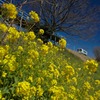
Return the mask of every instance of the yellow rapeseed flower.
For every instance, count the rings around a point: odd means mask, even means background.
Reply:
[[[26,81],[22,81],[24,82],[18,82],[18,84],[16,90],[16,94],[19,96],[29,96],[30,94],[30,83]]]
[[[20,34],[19,33],[16,29],[15,27],[11,27],[8,29],[8,33],[9,33],[6,38],[5,40],[8,40],[12,42],[16,41],[19,37],[20,39]]]
[[[7,73],[3,71],[2,73],[2,77],[6,77],[7,75]]]
[[[33,86],[30,88],[31,94],[35,96],[36,94],[37,89],[35,88],[37,87]]]
[[[95,80],[95,85],[100,85],[100,80]]]
[[[66,71],[67,75],[72,76],[75,74],[74,68],[71,66],[68,65],[64,68],[66,68]]]
[[[91,85],[90,84],[87,80],[85,83],[84,81],[83,87],[86,91],[87,90],[91,89]]]
[[[44,92],[42,88],[41,89],[41,85],[38,85],[37,88],[37,96],[42,96]]]
[[[92,60],[87,60],[84,64],[84,68],[90,71],[91,72],[96,72],[97,68],[98,68],[98,64],[95,60],[91,59]]]
[[[16,5],[14,5],[10,3],[9,4],[5,3],[2,5],[3,14],[4,16],[10,18],[11,19],[15,19],[17,15],[17,10],[15,6]]]
[[[54,72],[55,64],[51,63],[48,67],[50,72]]]
[[[42,84],[42,83],[44,80],[44,78],[42,77],[38,77],[36,80],[37,85],[38,84]]]
[[[35,11],[31,11],[29,14],[31,17],[35,22],[39,22],[40,20],[40,19],[38,15]]]
[[[38,51],[36,51],[32,49],[33,50],[29,50],[28,53],[32,58],[38,58],[39,56],[39,55]]]
[[[57,80],[53,79],[51,82],[52,85],[57,85]]]
[[[61,75],[60,74],[58,70],[59,69],[55,69],[54,72],[54,77],[57,78]]]
[[[61,48],[65,48],[66,46],[66,40],[62,38],[62,39],[59,40],[59,44]]]
[[[7,51],[4,47],[0,46],[0,59],[4,58],[4,57],[7,53]]]
[[[3,32],[7,32],[8,29],[6,25],[1,23],[0,24],[0,31]]]
[[[35,33],[31,31],[32,32],[28,32],[27,35],[28,39],[30,40],[34,40],[36,37]]]
[[[74,86],[70,86],[69,89],[71,92],[75,93],[76,91],[76,87]]]
[[[29,76],[28,79],[30,82],[33,82],[33,77],[31,76]]]
[[[8,65],[10,71],[15,71],[16,69],[16,67],[13,63],[9,62]]]
[[[47,42],[48,47],[50,48],[54,47],[53,46],[52,42],[48,41],[50,42]]]
[[[39,29],[39,32],[37,32],[41,35],[43,35],[44,34],[44,30],[43,29]]]
[[[37,40],[38,43],[43,44],[43,42],[39,37]]]
[[[23,47],[22,46],[18,46],[18,50],[20,51],[24,51]]]
[[[2,99],[2,93],[0,89],[0,100]]]
[[[43,44],[41,48],[42,54],[44,54],[44,55],[48,53],[49,47],[47,45]]]

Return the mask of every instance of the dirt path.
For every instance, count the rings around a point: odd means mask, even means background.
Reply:
[[[83,61],[85,61],[92,58],[89,57],[84,55],[72,50],[70,50],[71,53],[78,57]]]

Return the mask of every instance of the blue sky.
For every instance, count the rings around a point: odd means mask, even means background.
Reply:
[[[93,49],[98,46],[100,46],[100,31],[97,31],[93,37],[87,40],[87,41],[76,38],[72,39],[68,39],[68,41],[67,39],[68,43],[67,47],[71,49],[76,50],[78,48],[82,48],[88,51],[88,56],[93,57],[94,57]],[[91,1],[91,5],[100,6],[100,0],[89,0]]]
[[[81,48],[85,49],[88,53],[89,58],[90,57],[94,57],[93,49],[98,46],[100,46],[100,32],[97,32],[99,33],[95,33],[97,34],[91,38],[87,40],[82,40],[77,38],[67,39],[68,42],[67,47],[68,48],[73,49],[71,50],[76,50],[77,48]]]
[[[84,40],[77,38],[73,37],[69,37],[65,40],[67,40],[67,48],[71,49],[76,51],[78,49],[76,48],[81,48],[85,49],[88,53],[89,58],[90,57],[94,57],[92,58],[96,57],[94,56],[94,52],[93,51],[95,47],[100,46],[100,31],[97,31],[92,38],[87,39],[89,40]],[[91,5],[94,6],[100,6],[100,0],[90,0]]]

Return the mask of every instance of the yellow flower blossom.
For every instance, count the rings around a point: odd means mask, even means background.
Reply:
[[[52,85],[57,85],[57,80],[53,79],[51,82]]]
[[[90,71],[91,72],[96,72],[97,68],[98,68],[98,64],[95,60],[91,59],[92,60],[87,60],[84,64],[84,68]]]
[[[34,40],[36,37],[35,33],[31,31],[32,32],[28,32],[27,35],[28,39],[30,40]]]
[[[33,65],[34,63],[33,64],[33,59],[31,58],[27,58],[29,59],[26,59],[28,65]]]
[[[47,42],[48,47],[52,48],[53,46],[52,42]]]
[[[50,87],[50,89],[48,90],[51,94],[52,92],[54,96],[57,96],[58,100],[60,100],[64,95],[65,94],[64,89],[62,86],[57,86],[53,85],[55,86]],[[52,97],[51,96],[51,98],[52,98]],[[66,96],[66,98],[67,98],[67,97]]]
[[[35,11],[31,11],[29,14],[31,17],[35,22],[39,22],[40,20],[40,19],[38,15]]]
[[[74,83],[75,83],[76,86],[77,84],[77,78],[75,77],[73,77],[71,81]]]
[[[58,70],[56,68],[54,71],[54,77],[57,78],[61,75],[60,74]]]
[[[38,84],[42,84],[42,83],[44,80],[44,78],[42,77],[38,77],[36,80],[37,85]]]
[[[41,48],[42,54],[44,54],[44,55],[48,53],[49,47],[47,45],[43,44]]]
[[[29,76],[28,79],[30,82],[33,82],[33,77],[31,76]]]
[[[8,65],[10,71],[15,71],[16,70],[16,66],[13,64],[9,62]]]
[[[2,93],[0,89],[0,100],[2,99]]]
[[[100,85],[100,80],[95,80],[95,85]]]
[[[7,73],[3,71],[2,73],[2,77],[6,77],[7,75]]]
[[[22,81],[24,82],[18,82],[18,84],[16,90],[16,94],[20,96],[29,96],[30,94],[30,83],[26,81]]]
[[[67,75],[72,76],[75,74],[74,68],[71,66],[68,65],[64,68],[66,68],[66,71]]]
[[[43,42],[39,37],[37,40],[38,43],[43,44]]]
[[[17,15],[17,11],[15,5],[14,5],[10,3],[9,4],[5,3],[2,5],[3,14],[4,16],[10,18],[11,19],[15,19]]]
[[[38,84],[37,89],[36,93],[37,91],[37,96],[42,96],[44,92],[42,88],[41,89],[41,85],[39,85]]]
[[[4,58],[4,57],[7,53],[7,51],[4,47],[0,46],[0,59]]]
[[[9,41],[13,42],[20,38],[20,34],[19,33],[16,29],[15,27],[11,27],[8,29],[8,33],[9,33],[6,38],[5,40],[9,40]]]
[[[33,86],[30,88],[31,94],[35,96],[36,94],[37,89],[35,88],[37,87]]]
[[[96,93],[93,95],[99,99],[100,97],[100,90],[98,90],[94,92]]]
[[[0,24],[0,31],[3,32],[7,32],[8,29],[6,25],[1,23]]]
[[[18,46],[18,50],[20,51],[24,51],[23,47],[22,46]]]
[[[33,50],[29,50],[28,53],[32,58],[38,58],[39,56],[39,55],[38,51]]]
[[[37,32],[41,35],[43,35],[44,34],[44,30],[43,29],[39,29],[39,32]]]
[[[83,87],[86,91],[87,90],[91,89],[91,87],[90,83],[86,81],[85,83],[84,81]]]
[[[76,93],[76,89],[75,86],[71,86],[70,85],[69,90],[74,93],[75,91]]]
[[[51,63],[48,67],[50,72],[54,72],[55,64]]]
[[[60,39],[59,42],[59,44],[61,48],[65,48],[66,46],[66,40],[64,39]]]

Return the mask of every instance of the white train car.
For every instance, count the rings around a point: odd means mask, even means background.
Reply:
[[[78,52],[87,56],[88,52],[85,50],[81,48],[78,48],[77,51]]]

